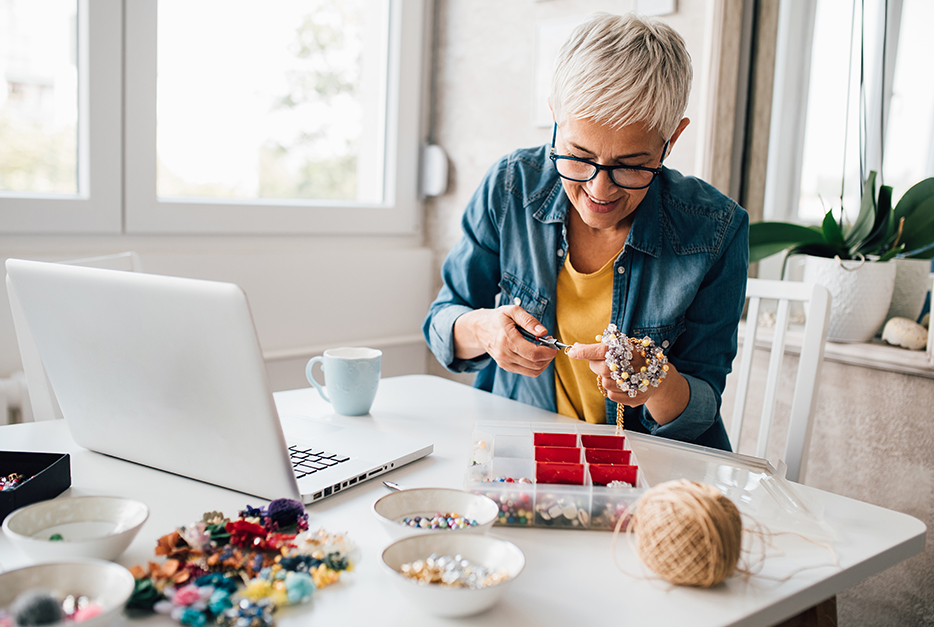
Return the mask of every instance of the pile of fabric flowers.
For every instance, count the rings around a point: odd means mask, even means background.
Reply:
[[[274,624],[273,613],[280,607],[308,601],[316,590],[339,581],[342,572],[352,570],[356,555],[354,544],[343,535],[329,533],[324,530],[310,531],[303,504],[293,499],[276,499],[265,508],[246,507],[234,521],[217,512],[206,513],[200,521],[181,527],[159,539],[154,553],[167,558],[162,564],[151,561],[145,566],[134,566],[131,571],[136,579],[136,588],[127,605],[129,609],[152,611],[168,615],[185,626],[200,627],[209,622],[231,627],[268,627]]]

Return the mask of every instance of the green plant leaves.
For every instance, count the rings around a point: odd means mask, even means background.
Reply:
[[[836,249],[844,247],[845,240],[839,225],[833,217],[832,212],[828,211],[825,215],[822,224],[822,232],[825,243]]]
[[[860,210],[856,220],[852,227],[846,235],[845,240],[846,245],[851,251],[856,249],[870,235],[877,220],[877,204],[875,194],[876,171],[871,171],[865,182],[862,194]]]
[[[815,244],[824,243],[824,238],[821,232],[809,227],[796,224],[776,222],[760,222],[749,225],[749,235],[750,263],[755,262],[787,249],[805,244]]]
[[[906,256],[918,256],[915,258],[930,258],[931,251],[927,251],[927,256],[913,251],[924,248],[934,241],[934,195],[917,204],[913,212],[905,216],[905,222],[901,242],[905,245],[905,250],[910,251]]]
[[[920,206],[930,199],[934,197],[934,176],[921,181],[907,190],[896,206],[894,212],[894,221],[896,225],[901,217],[906,218],[920,209]]]

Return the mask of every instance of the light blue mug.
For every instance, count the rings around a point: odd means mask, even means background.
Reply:
[[[323,399],[331,403],[338,414],[352,416],[363,415],[369,412],[376,394],[381,371],[381,350],[361,347],[343,347],[326,350],[322,356],[313,357],[306,366],[306,376],[310,384],[315,387]],[[324,374],[327,391],[314,377],[312,369],[315,363],[320,363]]]

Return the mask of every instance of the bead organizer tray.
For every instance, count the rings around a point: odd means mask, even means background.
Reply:
[[[488,496],[501,507],[496,525],[612,530],[620,518],[648,486],[627,438],[612,425],[477,422],[473,432],[465,484],[466,489]]]

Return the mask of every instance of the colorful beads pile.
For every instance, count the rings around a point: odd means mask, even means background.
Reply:
[[[497,584],[509,578],[505,572],[493,570],[472,562],[459,555],[438,555],[434,553],[423,560],[419,560],[401,565],[400,572],[406,577],[414,580],[423,585],[435,584],[455,588],[468,588],[473,589],[482,588]]]
[[[594,509],[594,515],[591,522],[590,529],[596,529],[613,530],[618,522],[619,518],[623,516],[630,517],[626,503],[608,500],[604,503],[598,504],[595,498]],[[623,530],[628,529],[628,523],[624,523]]]
[[[331,534],[323,530],[309,531],[304,505],[292,499],[276,499],[265,508],[246,507],[233,522],[219,512],[205,513],[201,521],[181,527],[159,539],[154,553],[167,557],[164,563],[149,562],[146,566],[134,566],[131,571],[136,579],[136,588],[128,603],[127,608],[154,611],[171,617],[182,625],[201,627],[209,622],[231,627],[271,627],[274,623],[273,615],[278,608],[308,601],[316,590],[338,581],[342,572],[352,570],[355,551],[353,543],[343,535]]]
[[[519,491],[515,492],[489,493],[485,494],[499,504],[499,512],[497,518],[497,523],[503,525],[531,525],[533,521],[532,498],[530,494],[525,492]]]
[[[630,338],[620,332],[612,322],[597,339],[607,346],[605,361],[617,386],[631,397],[635,397],[637,393],[647,391],[649,386],[657,387],[666,376],[669,369],[667,358],[662,350],[656,346],[653,340],[647,336],[642,339]],[[631,364],[634,351],[644,358],[645,364],[637,371]]]
[[[14,489],[32,477],[26,477],[19,473],[14,472],[4,476],[0,476],[0,491],[6,491]]]
[[[421,516],[404,517],[400,522],[410,527],[418,527],[424,529],[460,529],[478,525],[476,520],[467,518],[453,512],[451,513],[438,513],[428,514]]]

